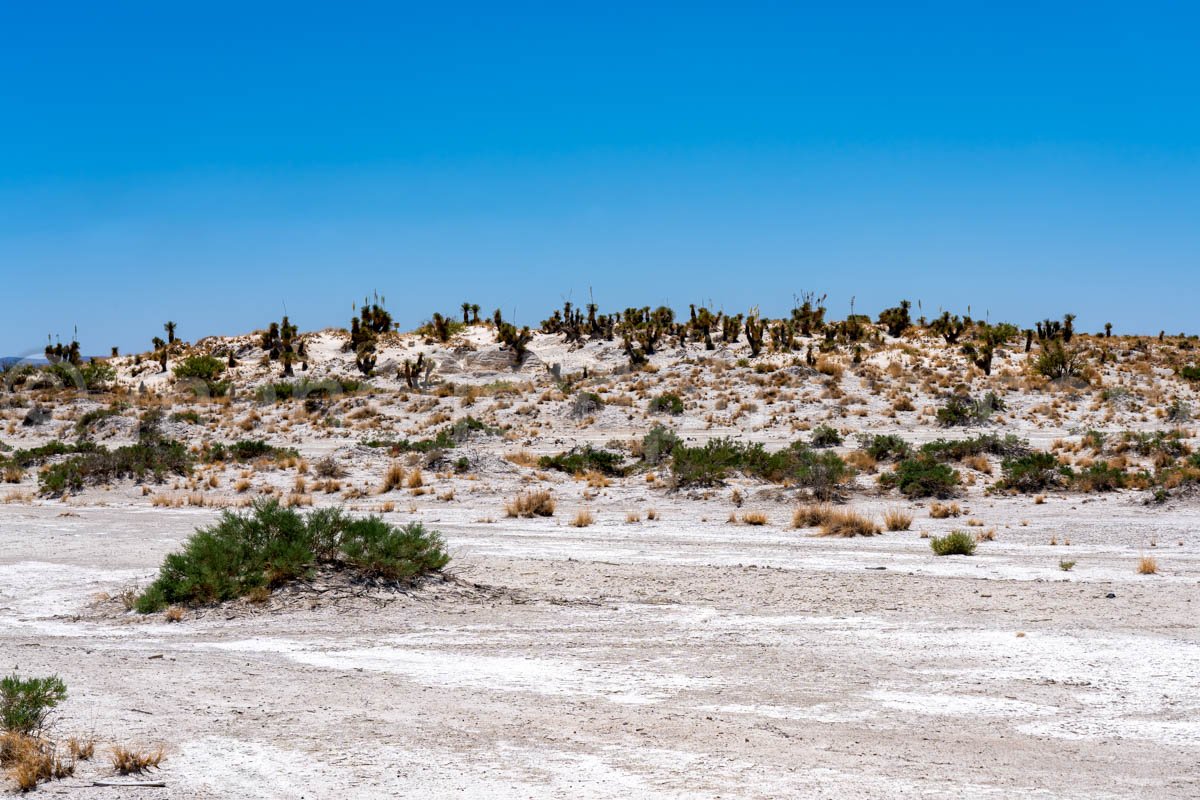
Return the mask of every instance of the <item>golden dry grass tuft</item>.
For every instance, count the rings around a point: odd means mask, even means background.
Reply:
[[[1153,575],[1158,573],[1158,566],[1157,562],[1153,557],[1147,556],[1142,556],[1139,560],[1136,570],[1137,574],[1146,575]]]
[[[765,513],[758,511],[751,511],[741,514],[741,523],[754,526],[760,526],[768,524],[768,517]]]
[[[388,468],[384,475],[383,483],[380,490],[382,494],[402,487],[407,477],[406,469],[400,463],[392,463]]]
[[[827,504],[810,504],[800,506],[793,512],[792,523],[792,528],[801,528],[818,527],[828,520],[832,512],[832,507]]]
[[[914,518],[913,515],[901,509],[888,509],[884,514],[884,525],[887,530],[893,532],[909,530]]]
[[[138,774],[159,766],[165,755],[162,746],[151,750],[144,750],[115,744],[112,751],[111,760],[114,770],[122,775]]]
[[[593,514],[587,509],[579,509],[572,519],[570,524],[574,527],[581,528],[590,526],[595,520]]]
[[[945,504],[938,502],[933,502],[930,506],[930,517],[936,519],[942,519],[950,517],[959,517],[962,513],[961,507],[956,502]]]
[[[820,536],[829,536],[851,537],[858,536],[872,536],[881,532],[880,528],[869,518],[848,509],[834,509],[820,526]]]
[[[74,773],[74,759],[60,757],[55,744],[50,741],[14,732],[5,732],[0,735],[0,765],[7,770],[21,792],[32,791],[40,782],[64,778]]]
[[[553,515],[556,507],[555,501],[549,490],[536,490],[519,494],[504,505],[506,517],[522,517],[527,518],[539,516],[549,517]]]

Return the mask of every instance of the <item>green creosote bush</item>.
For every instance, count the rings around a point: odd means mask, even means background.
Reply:
[[[853,475],[853,471],[836,453],[815,451],[804,442],[796,442],[777,452],[767,452],[760,443],[745,444],[728,439],[714,439],[699,447],[676,446],[672,454],[672,472],[676,486],[711,485],[721,483],[734,472],[780,484],[808,489],[819,499],[831,499],[839,486]]]
[[[650,401],[649,408],[650,413],[655,414],[669,414],[673,416],[677,416],[683,413],[684,409],[683,401],[678,395],[671,393],[665,393],[654,398]]]
[[[904,495],[911,498],[926,497],[946,498],[955,495],[960,481],[959,473],[947,465],[924,457],[904,459],[897,463],[893,471],[882,475],[879,480],[880,484],[886,488],[896,488]]]
[[[974,535],[963,531],[954,531],[946,535],[930,538],[930,547],[937,556],[955,555],[973,555],[977,545]]]
[[[623,458],[620,454],[606,450],[594,448],[589,444],[552,456],[544,456],[539,459],[539,467],[543,469],[553,469],[571,474],[575,474],[593,470],[607,475],[618,476],[626,473],[621,464]]]
[[[825,448],[837,446],[843,443],[843,438],[839,432],[831,426],[827,425],[819,425],[811,431],[810,440],[810,445],[815,448]]]
[[[669,458],[674,450],[682,441],[674,432],[662,425],[655,425],[642,439],[642,457],[645,464],[656,465]]]
[[[0,679],[0,722],[4,731],[29,736],[36,736],[44,729],[51,710],[67,698],[67,690],[64,682],[57,676],[23,679],[15,674]]]
[[[318,565],[330,565],[361,577],[403,582],[441,569],[450,561],[439,533],[426,530],[419,521],[396,527],[377,517],[353,518],[334,508],[314,510],[305,516],[272,500],[258,500],[245,515],[226,511],[214,525],[197,530],[186,542],[183,550],[166,557],[156,580],[136,599],[136,611],[148,614],[170,605],[199,606],[235,599],[261,589],[268,590],[311,575]]]
[[[893,434],[877,434],[859,438],[861,448],[877,461],[896,460],[908,458],[912,450],[911,446],[900,436]]]

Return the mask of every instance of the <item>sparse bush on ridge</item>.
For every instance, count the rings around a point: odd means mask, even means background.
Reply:
[[[974,399],[968,396],[956,394],[948,398],[942,407],[937,410],[936,417],[940,425],[947,427],[973,425],[979,425],[985,423],[995,411],[1004,410],[1005,406],[1004,401],[992,392],[988,393],[979,399]]]
[[[439,535],[416,522],[397,528],[377,517],[353,518],[336,509],[320,509],[303,515],[272,500],[258,500],[246,515],[225,511],[215,525],[194,532],[181,551],[167,556],[155,581],[136,599],[136,609],[143,614],[158,611],[170,605],[193,606],[211,604],[242,597],[256,590],[268,590],[308,576],[319,565],[328,565],[360,576],[390,580],[409,580],[440,569],[450,560]]]
[[[682,414],[684,410],[683,402],[678,395],[671,393],[664,393],[654,398],[650,401],[649,408],[650,413],[655,414],[661,414],[663,413],[675,416]]]
[[[177,362],[173,368],[173,373],[177,381],[188,382],[197,382],[204,387],[204,391],[210,396],[223,396],[228,390],[230,384],[226,381],[222,382],[217,380],[227,367],[222,360],[209,355],[196,354],[188,356]]]

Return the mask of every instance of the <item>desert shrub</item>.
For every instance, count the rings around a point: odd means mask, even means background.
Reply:
[[[438,450],[452,449],[466,441],[473,432],[479,431],[489,434],[497,434],[499,430],[469,416],[458,420],[438,431],[433,438],[420,440],[408,440],[374,439],[362,441],[362,444],[367,447],[388,449],[394,455],[410,452],[426,453]]]
[[[1084,371],[1084,359],[1079,351],[1065,346],[1059,339],[1044,342],[1041,351],[1033,364],[1033,370],[1037,374],[1050,379],[1062,379],[1082,376]]]
[[[1200,366],[1185,366],[1180,369],[1179,373],[1182,378],[1191,381],[1200,381]]]
[[[186,411],[176,412],[171,415],[170,419],[175,422],[180,422],[192,424],[199,424],[201,420],[201,416],[197,411],[191,410],[184,410]]]
[[[649,408],[650,413],[655,414],[665,413],[675,416],[682,414],[684,409],[683,403],[681,399],[678,395],[671,393],[664,393],[654,398],[650,401]]]
[[[817,448],[825,448],[837,446],[843,443],[843,438],[839,432],[831,426],[827,425],[819,425],[812,430],[810,437],[810,446]]]
[[[1132,451],[1141,456],[1155,456],[1160,454],[1173,459],[1178,458],[1190,452],[1186,434],[1180,430],[1145,432],[1123,431],[1109,445],[1110,451],[1117,454]]]
[[[671,430],[661,425],[655,425],[642,439],[642,457],[644,462],[651,465],[656,465],[672,455],[673,449],[681,443],[681,439]]]
[[[581,391],[576,395],[571,407],[570,416],[576,419],[587,417],[603,408],[604,402],[602,398],[597,394],[591,392]]]
[[[152,439],[110,450],[99,446],[44,469],[39,476],[39,493],[56,497],[67,491],[78,491],[86,485],[105,484],[121,478],[131,477],[140,482],[149,478],[161,484],[167,474],[186,475],[191,472],[192,460],[183,444],[175,441]]]
[[[1014,458],[1006,459],[1002,462],[1002,479],[995,484],[996,489],[1027,493],[1043,491],[1049,489],[1059,487],[1070,474],[1070,470],[1060,466],[1054,454],[1038,451]]]
[[[732,473],[736,472],[780,484],[809,489],[818,499],[831,499],[838,486],[852,476],[852,469],[836,453],[815,451],[802,442],[796,442],[777,452],[767,452],[760,443],[745,444],[728,439],[714,439],[699,447],[676,446],[672,455],[672,473],[677,486],[719,484]]]
[[[860,446],[873,458],[879,461],[908,458],[911,453],[911,446],[900,436],[893,434],[877,434],[860,438]]]
[[[74,444],[70,444],[55,440],[33,448],[15,450],[9,457],[0,460],[0,464],[9,465],[25,468],[41,463],[52,457],[62,455],[72,455],[97,451],[100,446],[89,442],[81,442]]]
[[[180,379],[197,378],[207,382],[215,380],[225,370],[225,364],[222,360],[209,355],[192,355],[179,360],[173,368],[173,374]]]
[[[315,462],[313,466],[315,474],[320,478],[331,479],[337,479],[345,477],[346,471],[341,465],[336,458],[331,455],[322,458]]]
[[[621,465],[623,458],[620,454],[606,450],[594,448],[589,444],[552,456],[542,456],[537,463],[543,469],[552,469],[572,474],[576,474],[593,470],[611,476],[623,475],[625,471]]]
[[[67,698],[66,684],[57,676],[22,679],[16,673],[0,679],[0,724],[5,732],[29,736],[39,734],[44,729],[51,710]]]
[[[959,461],[973,456],[987,454],[1003,457],[1013,457],[1029,453],[1028,442],[1012,434],[1002,436],[992,433],[960,440],[951,440],[939,439],[921,446],[920,455],[939,461]]]
[[[942,407],[937,410],[936,417],[940,425],[947,427],[973,425],[985,423],[994,412],[1006,408],[1003,400],[993,393],[989,392],[979,399],[974,399],[966,395],[953,395],[948,398]]]
[[[218,377],[223,373],[226,365],[222,360],[209,355],[190,355],[177,362],[173,369],[173,373],[176,379],[182,381],[194,382],[198,385],[203,385],[206,393],[211,396],[222,396],[228,391],[229,383],[218,381]]]
[[[225,601],[308,577],[319,564],[346,570],[360,577],[405,580],[441,569],[450,560],[439,535],[415,522],[402,527],[393,526],[374,516],[356,520],[337,509],[319,509],[305,516],[272,500],[257,500],[246,515],[225,511],[215,525],[197,530],[187,541],[182,551],[167,556],[155,581],[137,598],[136,609],[142,613],[157,611],[169,605],[197,606]]]
[[[355,379],[351,379],[311,381],[305,377],[298,380],[268,384],[257,388],[255,395],[260,402],[269,402],[295,400],[316,400],[342,394],[352,394],[370,387],[366,382]]]
[[[761,451],[761,445],[744,445],[729,439],[713,439],[699,447],[677,446],[673,449],[671,469],[676,484],[681,486],[698,485],[711,485],[722,482],[732,472],[740,468],[744,464],[746,450],[757,448]]]
[[[1130,481],[1130,476],[1123,470],[1104,462],[1096,462],[1077,472],[1072,472],[1069,477],[1071,488],[1086,492],[1103,492],[1126,488]]]
[[[959,473],[947,465],[927,458],[918,457],[906,459],[898,462],[893,471],[880,476],[880,484],[887,488],[896,488],[907,497],[933,497],[946,498],[954,494],[960,481]]]
[[[201,456],[202,460],[210,463],[230,461],[250,461],[260,459],[279,460],[298,457],[298,451],[293,448],[276,447],[263,440],[240,440],[230,444],[212,442],[206,445],[202,451]]]
[[[94,359],[80,367],[80,376],[88,390],[100,390],[109,387],[116,378],[116,371],[106,362]]]
[[[888,509],[884,515],[884,523],[887,530],[892,532],[909,530],[913,520],[913,515],[905,511],[898,509]]]
[[[962,531],[954,531],[946,535],[930,538],[930,547],[937,556],[955,555],[972,555],[976,548],[976,539],[970,533]]]
[[[95,409],[87,412],[80,416],[75,425],[76,434],[83,435],[96,423],[107,418],[118,416],[124,411],[125,406],[117,404],[108,407]]]

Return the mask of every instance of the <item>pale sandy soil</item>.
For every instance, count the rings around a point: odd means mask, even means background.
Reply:
[[[796,493],[741,478],[712,490],[673,491],[638,474],[601,487],[508,462],[504,454],[558,452],[577,442],[636,438],[661,420],[696,440],[730,433],[780,446],[820,420],[852,430],[895,430],[912,442],[976,432],[937,430],[920,410],[933,401],[914,388],[917,411],[882,417],[888,403],[849,368],[839,383],[846,394],[862,396],[862,416],[822,394],[821,378],[800,377],[793,401],[764,402],[734,418],[712,405],[718,391],[756,392],[738,380],[720,390],[691,375],[693,367],[664,356],[656,380],[682,387],[690,407],[682,419],[648,417],[641,399],[629,407],[611,403],[590,422],[570,419],[567,396],[536,400],[554,384],[534,365],[525,377],[476,369],[452,373],[454,382],[532,381],[528,396],[481,398],[470,408],[449,396],[440,408],[456,419],[467,413],[510,428],[507,437],[478,434],[450,454],[472,462],[465,476],[424,469],[430,492],[374,494],[391,457],[356,443],[365,436],[429,435],[440,426],[393,391],[342,400],[327,416],[371,407],[370,428],[333,427],[295,416],[295,405],[195,405],[213,424],[168,423],[168,433],[192,444],[238,439],[232,424],[256,409],[260,418],[239,433],[294,447],[310,462],[334,453],[366,496],[313,493],[313,501],[366,512],[394,502],[389,521],[419,520],[443,532],[453,556],[449,577],[403,594],[285,593],[258,607],[239,605],[188,613],[180,624],[124,613],[115,596],[152,579],[163,556],[227,505],[269,487],[292,493],[296,469],[254,466],[247,496],[231,488],[244,467],[215,468],[216,489],[177,479],[144,492],[128,483],[90,489],[64,500],[38,498],[31,474],[0,509],[0,668],[62,675],[72,694],[57,716],[60,733],[96,735],[101,760],[38,792],[96,798],[558,797],[1099,798],[1200,797],[1200,503],[1184,495],[1164,505],[1143,505],[1146,492],[1049,493],[1044,503],[982,491],[995,478],[969,469],[961,519],[929,519],[928,504],[881,492],[865,471],[848,494],[851,507],[877,518],[892,507],[914,513],[913,530],[857,539],[823,539],[789,526]],[[1161,429],[1150,404],[1112,414],[1089,396],[1064,401],[1060,418],[1042,422],[1028,410],[1062,397],[1013,387],[1004,418],[986,429],[1020,434],[1042,449],[1090,428]],[[92,789],[91,779],[110,774],[102,758],[111,741],[164,744],[163,789]],[[971,557],[935,557],[921,534],[963,529],[969,517],[996,533]],[[520,488],[545,486],[560,500],[552,519],[506,520],[501,505]],[[66,435],[79,411],[104,404],[84,399],[56,409],[56,421],[33,432],[11,425],[3,439],[15,448]],[[534,348],[542,362],[610,369],[622,360],[598,343],[574,352],[550,342]],[[206,507],[151,507],[150,498],[200,492]],[[763,510],[771,522],[759,527],[728,523],[730,511]],[[132,437],[132,412],[107,426],[110,447]],[[313,339],[314,366],[346,358],[331,344]],[[585,529],[567,525],[575,510],[586,506],[598,521]],[[1142,554],[1158,559],[1159,575],[1135,574]],[[746,497],[740,510],[730,502],[733,487]]]

